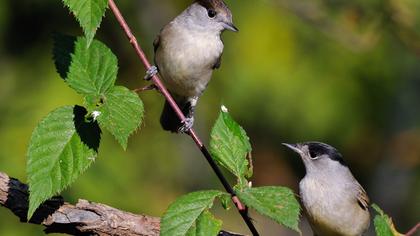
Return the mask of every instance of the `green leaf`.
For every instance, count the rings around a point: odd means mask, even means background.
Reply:
[[[52,197],[63,190],[77,179],[83,171],[85,171],[96,158],[100,139],[100,130],[97,122],[86,122],[85,119],[87,112],[83,107],[77,106],[73,107],[68,106],[57,109],[52,112],[40,122],[33,132],[30,142],[27,154],[28,158],[27,163],[27,170],[30,196],[29,201],[28,219],[30,219],[37,208],[46,200]]]
[[[84,32],[87,39],[87,46],[89,46],[93,39],[105,13],[105,11],[108,5],[108,0],[63,0],[64,3],[70,10],[73,13],[83,29]]]
[[[241,182],[246,177],[252,177],[252,172],[247,159],[247,156],[252,150],[249,140],[243,128],[236,123],[227,111],[225,107],[222,107],[222,110],[211,132],[210,149],[213,158],[220,164],[236,176]]]
[[[128,138],[140,125],[144,110],[142,102],[136,93],[131,91],[124,87],[116,86],[109,91],[105,96],[104,104],[99,109],[100,114],[97,118],[101,128],[105,128],[114,135],[114,136],[124,149],[126,150]]]
[[[251,188],[246,188],[241,191],[237,189],[236,192],[241,201],[249,207],[251,207],[261,214],[271,218],[280,224],[295,231],[300,232],[298,226],[300,211],[300,206],[292,190],[284,187],[274,187],[269,186],[265,187]]]
[[[206,210],[199,217],[196,222],[194,226],[190,228],[186,235],[189,236],[217,236],[219,233],[221,229],[222,225],[222,221],[218,219],[215,218],[210,212]]]
[[[215,198],[224,194],[223,192],[212,190],[208,191],[203,191],[190,193],[179,198],[169,206],[169,207],[162,218],[161,223],[161,229],[160,236],[183,236],[187,233],[190,228],[194,226],[194,223],[204,211],[212,207]]]
[[[230,210],[231,206],[232,199],[230,195],[226,194],[219,196],[222,205],[225,210]]]
[[[94,40],[89,48],[87,46],[87,41],[84,37],[79,37],[76,42],[74,55],[72,53],[72,60],[67,77],[67,83],[80,94],[85,95],[93,95],[98,97],[98,99],[111,89],[113,86],[117,77],[118,68],[117,59],[116,57],[106,45],[96,40]]]
[[[394,226],[394,225],[391,218],[382,211],[376,204],[372,204],[372,208],[378,213],[375,217],[374,220],[375,229],[376,233],[377,236],[399,236],[403,234],[398,233]]]

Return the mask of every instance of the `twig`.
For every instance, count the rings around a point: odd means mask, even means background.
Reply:
[[[137,215],[107,206],[108,205],[90,202],[82,199],[75,205],[66,202],[60,197],[54,197],[43,204],[37,210],[29,223],[46,226],[45,233],[62,233],[74,235],[127,236],[158,236],[160,231],[160,219],[156,217],[141,215]],[[26,218],[28,207],[28,186],[13,178],[10,178],[7,174],[0,172],[0,205],[10,209],[14,214],[20,218],[21,222],[27,222]],[[244,236],[226,231],[221,231],[219,235],[226,236]]]
[[[228,193],[232,195],[232,200],[250,230],[254,236],[259,235],[249,216],[248,216],[246,207],[242,204],[232,188],[211,156],[208,150],[196,134],[193,128],[188,131],[188,134],[194,141],[218,177],[224,187]],[[133,34],[130,28],[113,0],[109,0],[109,6],[116,18],[120,25],[124,31],[139,58],[145,67],[146,70],[150,69],[151,65],[147,59],[136,38]],[[177,115],[181,122],[185,122],[186,118],[174,100],[157,75],[154,75],[151,79],[158,89],[166,99]]]
[[[408,236],[412,236],[415,235],[415,234],[420,228],[420,222],[418,223],[404,235]]]

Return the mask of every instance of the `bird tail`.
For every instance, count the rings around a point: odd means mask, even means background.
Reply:
[[[182,125],[180,120],[176,114],[175,112],[167,101],[165,101],[164,107],[161,115],[160,120],[161,125],[164,130],[174,132],[178,132]],[[191,103],[187,101],[183,101],[185,102],[177,102],[185,116],[189,116],[191,114],[189,114],[191,110]]]

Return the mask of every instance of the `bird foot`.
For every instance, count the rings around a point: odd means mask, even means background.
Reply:
[[[144,80],[148,80],[147,81],[149,80],[158,73],[158,69],[157,67],[153,65],[154,66],[152,66],[146,71],[146,75],[144,76]]]
[[[181,133],[187,133],[192,127],[194,122],[194,118],[192,117],[187,117],[182,124],[178,129],[178,132]]]

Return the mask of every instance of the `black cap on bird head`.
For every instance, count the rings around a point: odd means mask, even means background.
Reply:
[[[218,9],[228,9],[226,5],[223,0],[196,0],[199,4],[207,8],[208,9],[212,8],[213,9],[217,10]]]
[[[317,157],[325,156],[331,159],[332,160],[337,161],[344,166],[348,165],[345,163],[341,154],[338,150],[330,145],[324,143],[318,142],[303,142],[305,143],[289,144],[283,143],[283,144],[301,155],[306,155],[312,159],[313,160],[315,160],[319,158]],[[303,149],[307,150],[305,153]]]
[[[232,13],[223,0],[196,0],[195,2],[201,5],[207,9],[209,17],[213,18],[218,16],[216,15],[220,15],[223,20],[225,24],[225,28],[232,31],[236,32],[239,31],[237,27],[233,24],[232,15]]]
[[[308,146],[309,152],[311,157],[314,157],[324,155],[328,156],[331,159],[339,162],[343,165],[346,166],[346,164],[343,159],[342,154],[335,148],[330,145],[324,143],[318,142],[307,142],[303,144],[309,145]]]

